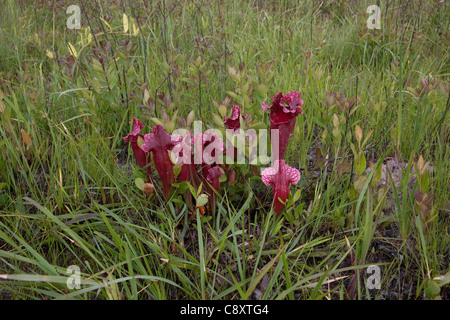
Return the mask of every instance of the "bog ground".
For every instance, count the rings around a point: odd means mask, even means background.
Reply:
[[[79,1],[23,1],[0,0],[0,293],[2,299],[449,299],[450,140],[449,135],[450,62],[450,3],[446,1],[397,0],[365,1],[241,1],[237,0]],[[251,130],[282,128],[285,150],[277,177],[263,164],[201,164],[184,171],[184,167],[165,161],[171,146],[158,144],[178,128],[192,130],[195,121],[223,132],[230,126]],[[373,12],[366,10],[372,4],[380,8],[380,29],[367,28]],[[145,127],[134,132],[135,118]],[[251,147],[248,141],[244,156],[249,160]]]

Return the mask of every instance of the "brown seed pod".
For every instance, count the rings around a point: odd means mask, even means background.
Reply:
[[[154,188],[153,184],[149,183],[145,183],[144,186],[144,192],[147,197],[148,197],[153,194],[154,194],[155,191]]]

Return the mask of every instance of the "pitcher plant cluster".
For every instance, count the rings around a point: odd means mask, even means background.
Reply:
[[[167,201],[172,197],[175,184],[188,182],[193,189],[187,188],[183,195],[191,209],[198,208],[204,213],[206,208],[211,212],[215,212],[216,201],[221,188],[225,183],[232,184],[241,165],[245,165],[247,160],[257,174],[257,165],[268,165],[270,161],[271,166],[264,169],[260,173],[262,181],[265,185],[273,187],[273,210],[278,215],[283,211],[290,192],[290,184],[296,185],[300,179],[300,173],[298,169],[286,165],[285,156],[290,137],[294,129],[298,115],[303,115],[302,107],[303,103],[299,92],[291,91],[285,95],[281,92],[273,96],[273,100],[270,106],[262,103],[262,112],[269,112],[270,130],[270,144],[267,129],[253,129],[243,130],[242,127],[249,114],[243,114],[239,105],[233,105],[231,116],[226,116],[222,122],[225,129],[225,137],[220,129],[208,129],[203,132],[203,122],[194,120],[193,131],[183,128],[178,128],[169,134],[161,124],[157,124],[152,128],[152,132],[143,134],[144,124],[134,116],[131,132],[124,137],[124,141],[129,142],[137,164],[147,172],[147,181],[142,187],[147,196],[155,192],[155,183],[161,184],[163,198]],[[200,189],[207,195],[207,201],[198,201],[194,206],[193,201],[198,195],[191,191]],[[154,181],[152,175],[154,168],[159,178]],[[232,163],[238,166],[231,167]],[[269,148],[271,154],[269,158]]]

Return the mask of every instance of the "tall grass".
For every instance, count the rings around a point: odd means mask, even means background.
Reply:
[[[422,78],[435,78],[449,84],[449,3],[382,1],[382,30],[367,30],[366,23],[368,1],[198,1],[194,2],[172,1],[82,1],[82,30],[66,29],[66,3],[2,0],[1,5],[0,50],[0,288],[15,299],[381,299],[415,299],[436,298],[433,278],[447,273],[449,182],[447,93],[437,87],[421,96],[414,94]],[[146,198],[133,182],[143,174],[122,138],[130,129],[130,120],[134,115],[144,121],[147,131],[157,123],[173,120],[178,127],[193,109],[197,119],[214,128],[219,113],[214,103],[231,97],[227,113],[235,103],[257,115],[264,100],[268,104],[275,93],[299,90],[305,103],[286,156],[287,162],[302,170],[302,181],[293,188],[286,214],[276,218],[270,208],[271,194],[257,177],[222,188],[214,217],[189,211],[187,204],[175,194],[170,201]],[[435,194],[433,209],[437,218],[427,226],[421,219],[413,191],[421,186],[410,182],[406,172],[397,186],[390,184],[382,191],[375,171],[356,173],[350,143],[356,144],[355,129],[357,124],[365,134],[374,130],[362,152],[367,160],[380,167],[385,159],[394,158],[413,167],[421,154],[430,164],[428,194]],[[338,92],[358,102],[348,112],[325,103],[330,94]],[[368,290],[366,283],[368,265],[381,266],[381,290]],[[80,289],[67,288],[67,268],[72,264],[80,267],[82,280]],[[448,298],[448,287],[437,281],[441,298]],[[230,67],[246,75],[237,81],[230,74]],[[124,32],[124,13],[128,19],[128,32]]]

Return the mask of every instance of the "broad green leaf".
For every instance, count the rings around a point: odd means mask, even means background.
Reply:
[[[348,193],[348,199],[349,197],[350,201],[352,201],[356,199],[356,191],[354,186],[352,184],[348,190],[347,195]]]
[[[338,117],[334,112],[333,117],[333,123],[334,127],[338,127],[340,122]]]
[[[206,205],[206,204],[208,201],[208,195],[204,194],[200,194],[197,198],[196,205],[196,207],[200,207]]]
[[[224,119],[227,115],[227,107],[223,106],[225,105],[220,105],[218,108],[219,113]]]
[[[215,124],[219,127],[224,127],[222,118],[218,115],[214,113],[212,113],[213,120]]]
[[[127,33],[129,29],[128,17],[127,16],[124,12],[123,14],[123,23],[124,33]]]
[[[181,172],[182,166],[184,164],[175,164],[173,167],[173,173],[175,177],[178,177],[179,173]]]
[[[430,279],[426,281],[425,288],[425,293],[431,298],[435,298],[440,293],[440,289],[437,283],[434,281]]]
[[[293,203],[294,203],[300,199],[301,195],[301,189],[298,189],[295,193],[293,197]]]
[[[164,128],[167,133],[171,134],[175,129],[175,125],[174,121],[170,120],[164,123]]]
[[[137,146],[138,144],[139,148],[143,146],[142,145],[146,142],[145,141],[141,136],[138,136],[137,142]]]
[[[133,35],[136,36],[137,36],[137,35],[139,32],[139,28],[137,28],[135,23],[133,21],[132,25],[133,29]]]
[[[357,153],[355,147],[353,143],[350,143],[350,146],[353,153],[356,159],[357,156]]]
[[[363,187],[367,180],[367,176],[359,176],[359,177],[354,183],[354,187],[356,190],[360,190],[362,187],[363,189]]]
[[[219,167],[220,171],[222,172],[222,176],[219,178],[219,182],[221,183],[226,182],[228,178],[227,177],[223,169]]]
[[[226,91],[226,95],[227,94],[231,97],[238,101],[240,101],[240,99],[234,92],[230,91]]]
[[[334,137],[338,137],[340,133],[339,127],[334,127],[332,131],[332,133]]]
[[[259,84],[256,89],[259,94],[264,97],[266,96],[264,95],[266,95],[268,91],[268,87],[264,84]]]
[[[381,179],[382,175],[382,166],[378,166],[378,168],[376,174],[376,181],[379,181]]]
[[[156,118],[151,118],[151,119],[155,124],[164,126],[164,124],[160,119]]]
[[[359,162],[358,159],[358,155],[354,162],[354,168],[355,174],[356,172],[359,177],[365,170],[366,168],[366,160],[364,154],[361,153],[359,156]]]
[[[141,178],[136,178],[135,181],[135,183],[139,190],[140,189],[142,192],[144,189],[145,183],[143,179]]]
[[[187,181],[182,181],[178,183],[173,183],[172,185],[176,188],[178,189],[178,193],[181,194],[185,193],[189,187],[189,182]]]

